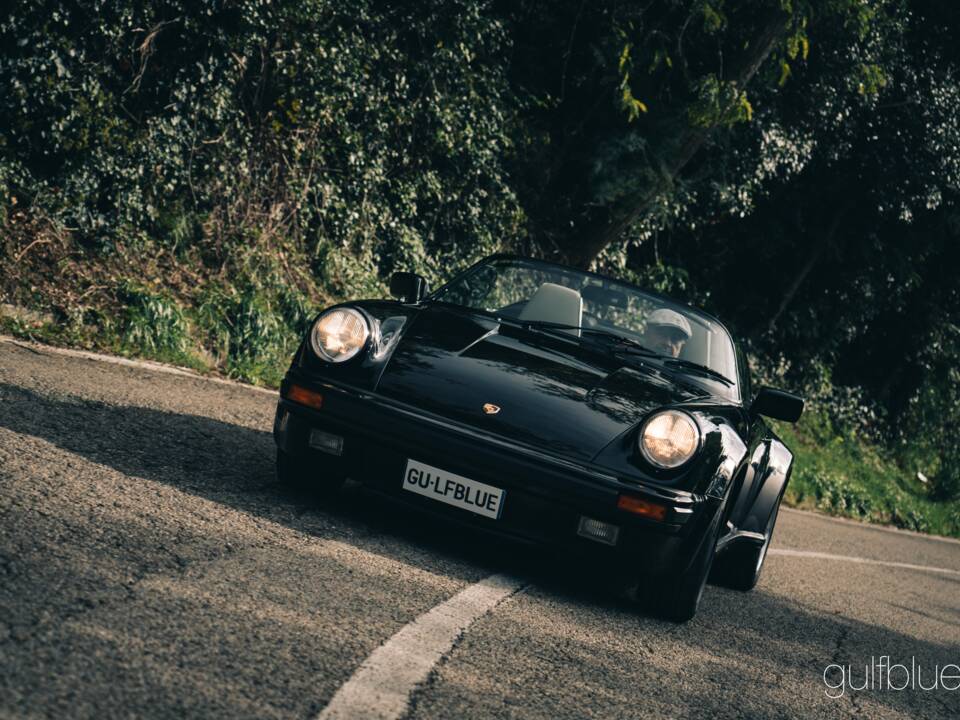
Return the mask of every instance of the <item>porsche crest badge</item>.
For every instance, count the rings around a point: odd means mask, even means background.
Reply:
[[[494,415],[499,413],[501,409],[500,407],[494,404],[490,403],[485,403],[482,407],[484,413],[490,415]]]

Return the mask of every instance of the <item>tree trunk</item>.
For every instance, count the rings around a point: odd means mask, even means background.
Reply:
[[[587,268],[609,244],[619,239],[626,230],[640,218],[654,200],[679,174],[702,146],[711,133],[711,128],[705,128],[684,126],[678,129],[679,139],[675,146],[661,160],[662,179],[643,192],[618,204],[609,210],[606,221],[594,232],[582,239],[571,238],[567,247],[562,248],[565,261],[573,266]],[[770,16],[737,71],[733,73],[738,88],[744,89],[755,75],[782,37],[790,18],[787,14],[777,11]]]
[[[806,260],[800,268],[783,295],[776,311],[768,323],[767,332],[772,332],[780,318],[793,299],[797,292],[827,248],[832,245],[842,219],[846,212],[846,206],[842,206],[836,213],[831,223],[821,238],[814,246]]]

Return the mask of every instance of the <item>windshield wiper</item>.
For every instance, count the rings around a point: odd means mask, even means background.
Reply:
[[[719,372],[707,366],[684,359],[668,357],[664,359],[664,364],[668,364],[672,366],[678,366],[707,376],[717,380],[729,386],[733,386],[734,382]]]
[[[577,330],[584,334],[589,334],[609,339],[624,347],[618,349],[619,352],[628,351],[634,353],[658,358],[659,354],[636,341],[611,331],[593,327],[577,326],[546,321],[527,321],[522,323],[523,327],[527,329],[536,329],[560,331]]]
[[[612,349],[616,352],[622,352],[656,358],[671,366],[675,366],[698,373],[719,381],[729,386],[733,386],[734,382],[719,372],[707,366],[689,360],[673,357],[659,353],[647,347],[636,341],[613,332],[597,328],[571,325],[546,321],[527,321],[521,323],[525,329],[537,329],[558,331],[577,330],[584,334],[591,334],[611,339],[621,347]]]

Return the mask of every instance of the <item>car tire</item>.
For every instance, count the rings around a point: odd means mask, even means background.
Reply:
[[[698,551],[687,569],[678,575],[651,578],[645,599],[650,611],[658,617],[678,623],[687,622],[696,615],[707,579],[710,574],[715,554],[721,519],[724,515],[722,507],[717,512]]]
[[[276,459],[276,473],[278,481],[283,485],[294,489],[312,494],[322,498],[330,498],[336,495],[344,483],[346,478],[342,473],[325,468],[322,462],[310,462],[302,458],[290,455],[278,449]]]
[[[782,492],[768,520],[764,533],[765,537],[763,545],[745,544],[729,548],[717,558],[710,578],[711,582],[724,587],[745,592],[753,589],[759,580],[771,541],[779,511],[782,496]]]

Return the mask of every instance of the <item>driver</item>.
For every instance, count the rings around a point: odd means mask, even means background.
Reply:
[[[644,339],[647,347],[664,355],[672,357],[678,357],[684,345],[692,336],[691,328],[687,319],[678,312],[665,308],[660,308],[650,313],[647,318]]]

